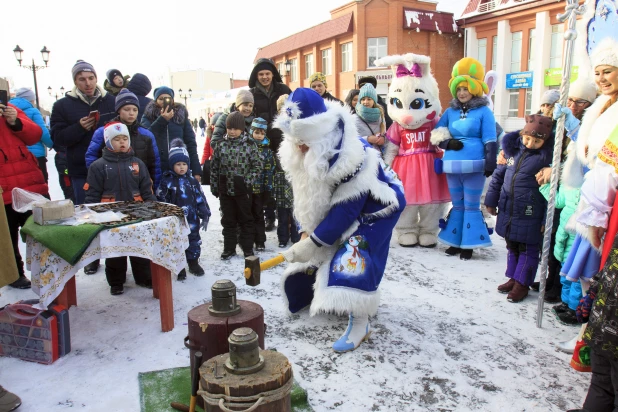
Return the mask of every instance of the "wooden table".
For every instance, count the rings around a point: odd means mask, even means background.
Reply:
[[[75,265],[71,265],[48,248],[31,237],[27,237],[26,265],[31,272],[32,290],[39,295],[39,307],[45,308],[54,301],[67,307],[77,305],[75,277],[76,272],[95,260],[123,256],[135,256],[151,259],[153,296],[159,300],[161,319],[161,327],[163,332],[171,331],[174,327],[172,287],[172,273],[176,274],[186,266],[185,250],[189,244],[188,239],[189,229],[187,224],[176,217],[165,217],[101,231],[86,250],[79,261]]]

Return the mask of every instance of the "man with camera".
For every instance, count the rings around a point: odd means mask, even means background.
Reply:
[[[67,163],[68,174],[74,191],[74,199],[76,204],[83,204],[85,200],[85,193],[84,186],[86,182],[87,172],[85,160],[85,155],[95,130],[110,120],[115,116],[115,97],[97,85],[97,75],[93,66],[82,60],[78,60],[72,69],[72,75],[75,87],[62,98],[56,101],[52,109],[50,125],[51,125],[51,137],[55,145],[66,147]],[[92,274],[97,271],[100,262],[96,261],[84,267],[85,273]]]

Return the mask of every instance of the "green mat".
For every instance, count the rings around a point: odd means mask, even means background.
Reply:
[[[79,260],[92,241],[97,235],[101,231],[107,228],[107,226],[91,224],[86,224],[75,226],[51,225],[40,225],[35,223],[31,215],[21,229],[23,240],[24,234],[29,235],[66,261],[73,265]]]
[[[190,367],[183,367],[149,372],[139,373],[138,377],[140,388],[140,398],[141,412],[172,412],[176,411],[170,407],[170,402],[177,402],[189,405],[191,384],[190,371]],[[307,394],[295,381],[291,392],[292,412],[312,412],[313,410],[308,403]],[[202,410],[198,408],[195,410]]]

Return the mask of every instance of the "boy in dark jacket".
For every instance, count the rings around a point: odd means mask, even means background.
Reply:
[[[119,201],[157,201],[152,191],[150,176],[144,163],[135,156],[130,144],[129,132],[127,126],[120,122],[112,122],[105,126],[104,135],[106,147],[101,158],[92,163],[88,171],[87,181],[85,187],[86,192],[85,199],[86,203],[112,202]],[[106,259],[105,271],[111,295],[121,295],[124,290],[123,285],[126,279],[127,262],[125,257]],[[136,284],[146,287],[152,287],[149,259],[131,256],[131,263]]]
[[[200,228],[206,231],[211,213],[200,183],[190,174],[190,163],[188,151],[181,139],[174,139],[171,144],[169,155],[169,170],[164,173],[156,194],[160,201],[173,204],[182,208],[184,212],[191,231],[189,235],[189,247],[185,250],[190,272],[197,276],[204,276],[204,270],[199,264],[202,243],[199,233]],[[186,280],[186,272],[184,268],[178,275],[178,280]]]
[[[131,147],[134,151],[134,155],[144,162],[153,181],[155,191],[161,179],[161,170],[159,152],[154,135],[147,129],[140,126],[138,118],[139,108],[139,101],[136,95],[127,89],[122,89],[115,99],[115,109],[118,114],[112,121],[121,122],[127,126],[130,134]],[[105,148],[104,133],[104,127],[100,127],[95,132],[85,155],[86,165],[88,167],[96,160],[102,156],[103,149]]]
[[[223,139],[215,146],[211,166],[211,191],[213,195],[220,198],[221,222],[223,227],[224,247],[221,259],[226,260],[236,255],[236,244],[238,240],[244,253],[245,257],[253,255],[253,245],[255,234],[254,222],[251,209],[252,185],[258,181],[262,166],[257,146],[244,131],[244,116],[239,112],[233,112],[226,119],[227,132]],[[240,235],[237,240],[237,229],[239,225],[241,230]]]
[[[254,223],[255,233],[255,246],[257,251],[264,251],[266,238],[265,229],[265,222],[263,208],[271,197],[271,193],[273,189],[273,175],[275,166],[273,154],[269,146],[269,141],[266,136],[266,132],[268,125],[265,119],[257,118],[253,120],[250,131],[252,139],[257,145],[258,151],[262,165],[262,169],[257,181],[253,186],[252,202],[251,206]]]
[[[503,136],[502,147],[507,161],[507,165],[500,165],[494,172],[485,200],[487,211],[494,216],[497,214],[496,233],[505,238],[508,250],[506,276],[510,279],[498,287],[499,293],[508,293],[507,298],[510,302],[518,302],[527,297],[529,286],[533,283],[539,263],[539,244],[541,240],[547,204],[539,190],[536,175],[541,169],[551,164],[553,144],[548,141],[553,139],[552,126],[552,119],[541,115],[526,115],[526,125],[520,132],[513,132]]]

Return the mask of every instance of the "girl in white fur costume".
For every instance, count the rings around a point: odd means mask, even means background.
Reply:
[[[333,349],[338,352],[353,350],[370,334],[368,316],[376,314],[379,301],[378,288],[385,269],[392,230],[405,204],[405,200],[400,182],[392,171],[384,167],[378,152],[358,136],[353,115],[338,103],[326,102],[313,90],[299,87],[288,98],[273,125],[283,131],[285,137],[279,150],[281,165],[291,182],[294,194],[294,212],[305,238],[282,254],[290,264],[282,278],[282,289],[290,311],[294,313],[310,305],[311,316],[320,312],[349,313],[349,325],[342,337],[334,343]]]
[[[388,93],[388,113],[394,122],[388,130],[384,159],[398,175],[403,183],[406,200],[406,207],[396,226],[399,244],[406,247],[412,247],[419,244],[423,247],[436,247],[439,228],[439,221],[446,213],[451,200],[445,175],[436,173],[434,167],[435,160],[442,158],[443,150],[430,142],[430,135],[439,119],[441,111],[438,85],[430,70],[430,57],[410,53],[405,55],[388,56],[375,61],[378,66],[390,65],[394,76]]]

